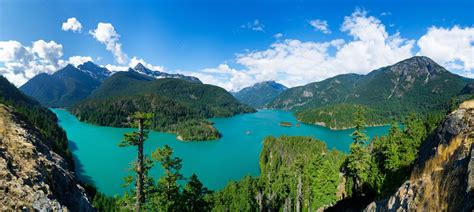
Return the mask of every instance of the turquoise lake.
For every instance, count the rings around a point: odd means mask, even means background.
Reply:
[[[303,124],[299,127],[282,127],[278,125],[282,121],[297,122],[294,116],[289,112],[273,110],[261,110],[256,113],[239,115],[228,118],[219,118],[211,119],[217,128],[223,135],[221,139],[213,141],[195,142],[182,142],[176,139],[176,135],[167,133],[151,132],[145,146],[145,151],[148,155],[157,148],[167,144],[174,149],[174,155],[183,159],[182,172],[186,178],[195,173],[205,186],[213,190],[221,189],[231,180],[238,180],[247,175],[259,176],[259,155],[262,148],[262,141],[267,136],[293,135],[312,136],[325,142],[330,149],[334,148],[347,153],[349,146],[352,141],[350,135],[353,130],[344,130],[334,131],[324,127]],[[109,195],[120,194],[125,190],[122,186],[123,182],[123,177],[128,175],[130,165],[136,156],[136,151],[133,147],[121,148],[117,146],[122,139],[124,133],[132,131],[133,129],[96,126],[81,122],[76,117],[65,110],[57,109],[51,109],[58,117],[60,125],[64,128],[70,141],[69,145],[75,157],[76,163],[76,171],[82,180],[95,185],[100,191]],[[367,134],[371,137],[388,133],[389,126],[366,128]],[[155,168],[150,171],[157,178],[161,172],[161,168]]]

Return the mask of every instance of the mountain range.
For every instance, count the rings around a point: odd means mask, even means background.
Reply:
[[[233,93],[236,98],[243,103],[247,104],[256,108],[260,108],[272,101],[276,98],[279,94],[287,89],[287,87],[274,81],[265,81],[263,82],[257,83],[252,86],[244,88],[237,92]]]
[[[99,66],[89,61],[76,67],[70,64],[50,75],[45,73],[39,74],[20,87],[21,91],[37,100],[43,105],[47,107],[68,107],[84,99],[90,94],[106,79],[115,73],[110,71],[107,68]],[[145,75],[156,78],[175,78],[197,83],[202,83],[198,78],[179,74],[170,74],[163,72],[150,70],[143,65],[139,63],[133,69],[138,72]]]
[[[459,76],[450,72],[427,57],[417,56],[402,61],[390,66],[380,68],[371,72],[366,75],[350,74],[339,75],[322,81],[288,89],[276,97],[272,102],[268,103],[265,107],[294,111],[297,118],[302,122],[322,125],[337,129],[353,127],[353,113],[347,111],[355,111],[357,107],[364,107],[368,120],[368,124],[373,125],[390,123],[392,121],[399,121],[409,113],[414,112],[420,114],[426,114],[445,110],[448,106],[448,102],[462,91],[468,83],[474,80]]]
[[[226,117],[241,113],[254,112],[253,108],[237,101],[232,95],[222,88],[215,86],[174,78],[165,78],[157,79],[138,72],[132,69],[126,72],[117,72],[108,78],[83,101],[68,108],[73,113],[81,120],[94,124],[119,127],[124,127],[128,126],[127,118],[135,112],[149,112],[154,114],[151,129],[177,133],[182,140],[212,140],[221,136],[207,119],[214,117]]]

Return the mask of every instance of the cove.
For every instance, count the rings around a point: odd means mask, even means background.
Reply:
[[[227,118],[217,118],[211,119],[215,124],[216,128],[222,133],[222,137],[215,141],[191,142],[184,142],[177,140],[175,134],[150,131],[149,138],[145,144],[145,151],[148,155],[157,148],[167,144],[174,149],[174,155],[183,159],[182,166],[183,176],[188,177],[195,173],[205,186],[213,190],[220,190],[231,180],[239,180],[246,175],[259,176],[259,155],[262,148],[262,141],[267,136],[293,135],[310,136],[325,142],[330,149],[334,148],[344,152],[348,152],[349,146],[352,141],[350,135],[353,129],[333,131],[325,127],[301,124],[299,128],[295,126],[296,118],[289,112],[274,110],[260,110],[255,113],[238,115]],[[76,163],[76,172],[83,181],[93,184],[102,192],[108,195],[122,194],[126,188],[122,187],[123,177],[128,175],[131,163],[136,157],[136,151],[134,147],[121,148],[117,145],[122,139],[124,133],[132,131],[133,129],[96,126],[81,122],[73,115],[66,110],[58,109],[50,109],[57,115],[60,125],[67,133],[70,147],[74,155]],[[389,126],[366,128],[367,134],[371,137],[388,134]],[[156,179],[162,172],[158,164],[150,172]],[[279,125],[283,121],[292,122],[294,127],[283,127]]]

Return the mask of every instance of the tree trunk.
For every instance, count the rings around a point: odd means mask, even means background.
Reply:
[[[138,122],[139,138],[139,142],[137,146],[138,150],[137,167],[137,181],[136,188],[137,192],[136,211],[138,212],[140,211],[145,199],[144,198],[143,186],[144,182],[143,170],[144,166],[143,157],[143,119],[139,119]]]

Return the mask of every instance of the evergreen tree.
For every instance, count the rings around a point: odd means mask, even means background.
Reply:
[[[186,211],[208,211],[210,207],[209,203],[204,199],[206,195],[210,193],[210,191],[206,188],[203,185],[199,180],[197,176],[198,175],[193,174],[189,179],[189,180],[186,186],[184,187],[183,192],[183,203],[184,207],[183,210]]]
[[[354,143],[365,144],[368,139],[367,135],[365,134],[364,127],[366,123],[365,120],[364,113],[362,107],[358,107],[358,108],[355,114],[355,119],[354,124],[355,122],[355,131],[350,135],[353,137]]]
[[[119,145],[120,147],[133,146],[137,146],[137,161],[135,166],[135,170],[137,174],[136,185],[136,211],[140,211],[142,207],[145,202],[144,188],[145,174],[145,164],[144,160],[143,147],[145,141],[148,137],[149,131],[145,129],[151,125],[152,114],[146,113],[142,113],[136,112],[131,118],[132,123],[131,125],[138,128],[138,131],[124,134],[124,138]]]
[[[350,152],[346,160],[346,166],[348,174],[354,181],[354,189],[356,194],[360,194],[364,191],[362,189],[363,183],[367,181],[369,174],[368,174],[370,167],[370,155],[368,149],[362,144],[365,144],[368,138],[364,131],[365,121],[363,111],[361,107],[359,107],[355,115],[355,130],[351,135],[354,141],[350,147]]]
[[[164,211],[176,211],[179,207],[180,191],[180,187],[178,183],[179,180],[183,180],[183,176],[180,172],[182,165],[181,166],[182,159],[173,157],[173,149],[166,144],[163,148],[159,148],[154,152],[152,154],[152,158],[156,161],[160,163],[164,171],[164,175],[158,180],[157,187],[157,191],[154,196],[154,200],[153,204],[156,204],[156,207]]]

